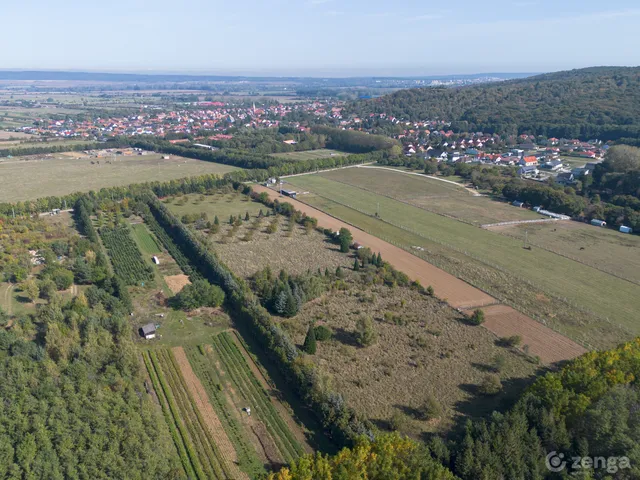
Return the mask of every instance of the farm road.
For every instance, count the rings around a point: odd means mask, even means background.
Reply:
[[[445,299],[452,307],[464,310],[472,310],[479,307],[488,307],[487,312],[492,314],[487,316],[486,328],[498,336],[505,336],[505,332],[512,332],[508,335],[521,335],[523,344],[529,345],[531,355],[537,355],[545,363],[553,363],[560,360],[569,360],[587,351],[583,347],[529,317],[499,303],[495,298],[408,252],[306,204],[288,197],[281,197],[278,192],[257,184],[251,187],[258,193],[266,192],[272,200],[278,199],[290,203],[298,210],[316,218],[320,226],[336,231],[343,227],[347,228],[351,231],[355,241],[370,248],[375,252],[380,252],[384,260],[406,274],[413,280],[418,280],[424,286],[431,285],[438,297]],[[492,305],[504,307],[497,311],[490,310]]]

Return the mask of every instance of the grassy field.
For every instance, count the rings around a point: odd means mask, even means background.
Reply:
[[[403,433],[420,439],[427,432],[445,432],[464,417],[486,415],[503,401],[518,394],[537,369],[536,365],[515,350],[497,347],[494,335],[484,328],[470,326],[460,320],[460,315],[446,304],[405,287],[367,286],[352,273],[347,280],[348,290],[335,292],[324,296],[321,301],[308,302],[294,319],[284,321],[283,325],[298,345],[303,344],[308,326],[312,323],[328,327],[334,334],[330,341],[318,342],[318,352],[311,357],[345,397],[346,402],[383,429],[398,428]],[[356,321],[363,316],[372,317],[378,338],[373,346],[362,348],[355,340]],[[487,374],[499,375],[505,387],[501,395],[493,398],[479,397],[473,392]],[[424,418],[421,409],[430,395],[442,406],[442,413],[435,418]]]
[[[521,241],[450,219],[361,189],[347,188],[342,184],[317,175],[308,175],[289,179],[292,184],[317,194],[300,197],[305,202],[413,252],[449,272],[480,288],[575,339],[593,346],[609,347],[632,335],[640,334],[640,325],[633,320],[640,305],[640,291],[638,286],[577,262],[538,248],[524,249]],[[373,217],[379,203],[381,220]],[[416,245],[425,248],[424,252],[415,251]]]
[[[329,157],[334,156],[341,156],[348,155],[348,153],[342,152],[337,150],[325,149],[317,149],[319,150],[303,151],[295,152],[277,153],[271,155],[273,156],[290,160],[295,161],[306,160],[310,160]]]
[[[142,253],[149,257],[151,257],[162,252],[155,238],[151,234],[143,223],[131,224],[133,235]]]
[[[186,214],[199,214],[206,213],[210,221],[213,221],[216,215],[221,223],[228,223],[230,215],[245,217],[246,212],[249,212],[250,216],[254,216],[258,214],[260,210],[266,211],[268,209],[263,205],[253,201],[247,196],[235,191],[231,190],[225,193],[221,192],[211,195],[200,195],[194,194],[177,197],[171,197],[164,200],[168,207],[176,216],[180,217]]]
[[[492,231],[522,239],[527,233],[528,243],[570,257],[575,260],[607,271],[640,284],[640,236],[625,234],[611,229],[595,227],[584,223],[569,221],[547,223],[491,227]]]
[[[127,185],[133,183],[168,180],[204,174],[224,174],[235,169],[225,165],[171,156],[169,160],[163,160],[161,155],[145,155],[143,156],[120,157],[112,164],[102,160],[99,164],[92,164],[92,160],[58,156],[39,160],[32,160],[28,157],[7,159],[0,160],[0,177],[6,179],[0,192],[0,201],[13,201],[34,199],[47,196],[57,196],[80,191],[98,190],[103,187]]]
[[[399,200],[432,212],[452,217],[462,221],[477,225],[507,221],[537,219],[544,218],[530,210],[516,208],[505,202],[494,200],[487,196],[475,196],[465,188],[446,182],[433,179],[419,175],[411,175],[384,169],[360,168],[352,168],[320,174],[325,178]],[[296,183],[296,179],[292,179],[292,183]]]

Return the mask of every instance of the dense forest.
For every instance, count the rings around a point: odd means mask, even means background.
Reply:
[[[76,220],[85,237],[56,230],[38,219],[20,217],[0,221],[0,279],[14,283],[28,302],[39,306],[31,312],[15,312],[12,316],[0,311],[0,478],[15,479],[112,478],[155,479],[184,478],[165,425],[146,391],[128,320],[131,307],[127,289],[119,278],[111,276],[90,219],[92,201],[85,199],[76,204]],[[65,291],[74,283],[87,286],[71,299]],[[35,269],[28,250],[38,250],[43,263]]]
[[[430,88],[402,90],[387,96],[350,104],[344,111],[366,118],[370,113],[384,113],[402,120],[417,121],[438,119],[451,122],[455,131],[476,131],[511,135],[526,133],[550,137],[611,140],[628,139],[640,139],[640,117],[636,114],[640,109],[640,68],[603,67],[560,72],[505,82],[458,88]]]

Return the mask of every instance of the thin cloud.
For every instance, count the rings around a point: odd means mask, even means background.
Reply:
[[[640,15],[640,9],[629,9],[625,10],[615,10],[585,13],[572,16],[553,18],[527,19],[515,19],[462,24],[458,24],[459,29],[467,30],[472,27],[493,28],[505,28],[509,29],[550,25],[563,25],[565,26],[587,22],[601,21],[605,19],[626,18]]]
[[[435,13],[433,14],[428,14],[420,15],[408,18],[407,20],[410,22],[415,22],[432,20],[441,19],[445,16],[443,14]]]

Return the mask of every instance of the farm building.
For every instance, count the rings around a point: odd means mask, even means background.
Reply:
[[[296,197],[297,192],[292,190],[288,190],[282,189],[281,192],[284,195],[294,198]]]
[[[631,227],[625,226],[620,226],[619,231],[623,233],[633,233],[633,231]]]
[[[518,207],[522,207],[524,206],[524,202],[518,201],[517,200],[512,202],[512,205]]]
[[[148,340],[150,339],[154,339],[156,335],[156,328],[155,324],[151,323],[149,323],[140,328],[140,332],[143,337]]]
[[[606,226],[606,222],[602,220],[596,219],[592,219],[590,223],[591,223],[591,225],[602,227]]]
[[[153,256],[152,259],[154,263],[154,264],[159,265],[160,265],[160,262],[158,257],[157,256]]]

